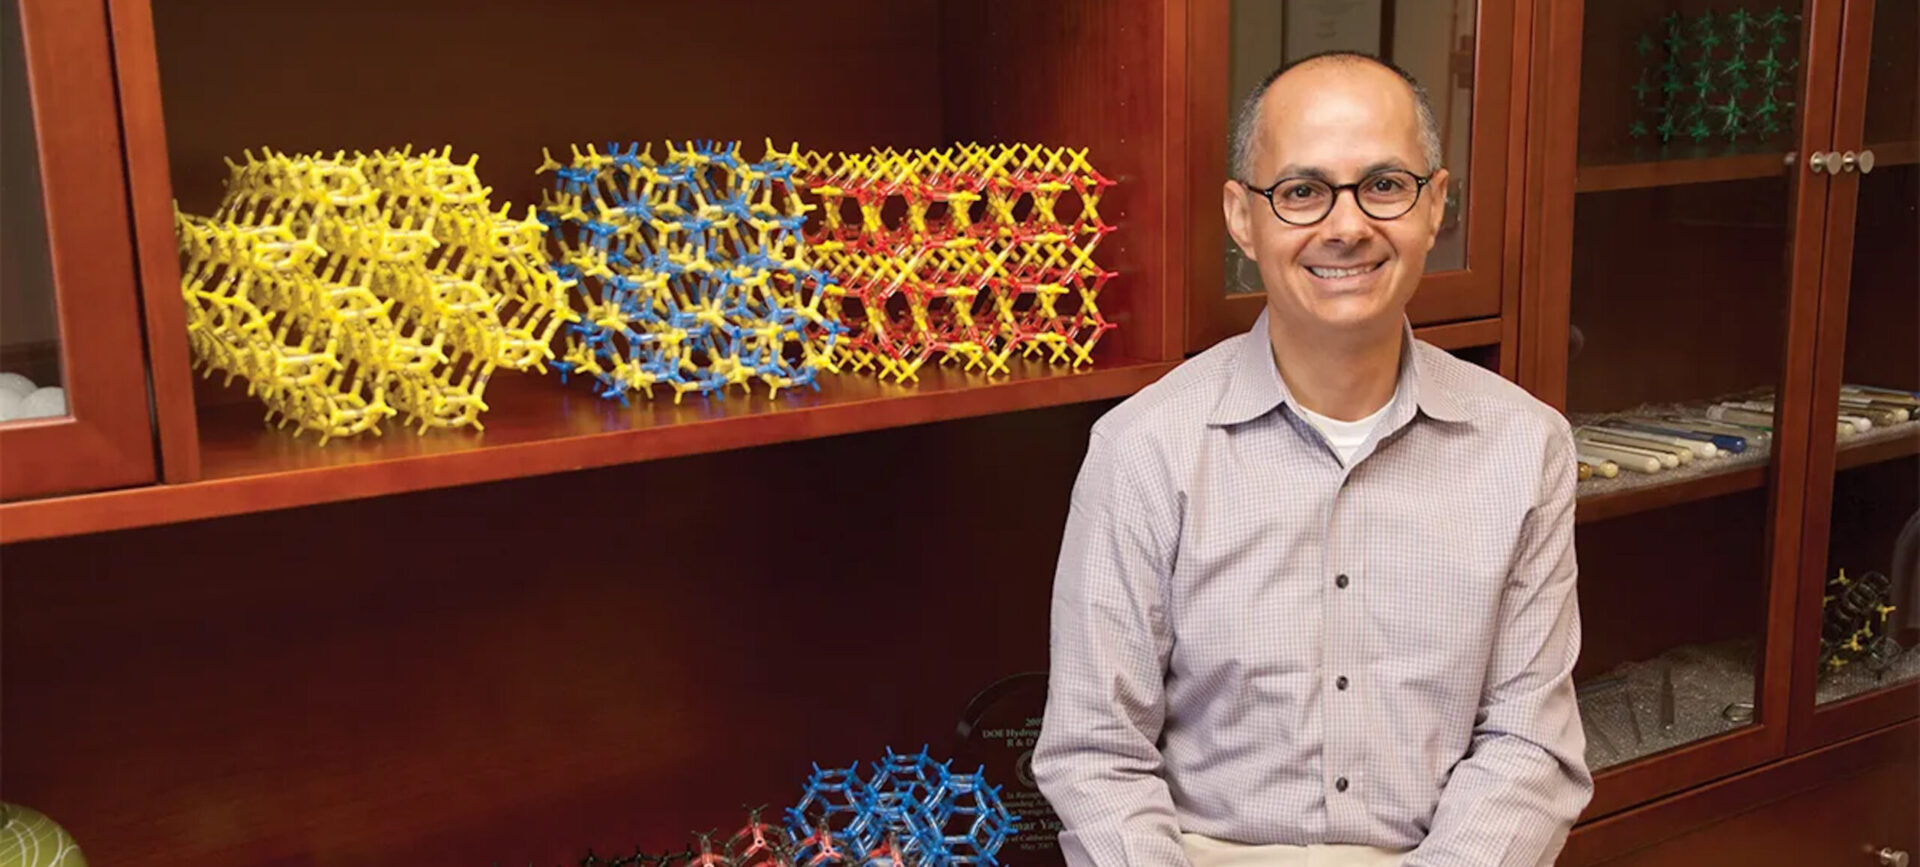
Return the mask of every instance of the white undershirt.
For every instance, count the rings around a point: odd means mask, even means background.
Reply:
[[[1345,466],[1350,466],[1354,455],[1384,417],[1392,404],[1391,400],[1366,418],[1353,421],[1341,421],[1319,414],[1296,403],[1291,405],[1294,409],[1320,432]]]

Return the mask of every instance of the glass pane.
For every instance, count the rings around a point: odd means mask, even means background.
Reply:
[[[33,122],[16,0],[0,0],[0,127],[0,422],[67,415],[59,367],[59,329]]]
[[[1768,472],[1774,391],[1783,374],[1793,191],[1786,156],[1797,127],[1798,4],[1742,7],[1661,0],[1624,0],[1585,5],[1566,399],[1584,463],[1577,535],[1585,642],[1577,676],[1591,766],[1605,768],[1754,723],[1756,662],[1762,653],[1769,556]]]
[[[1916,116],[1917,65],[1911,43],[1920,4],[1909,2],[1876,3],[1865,117],[1866,143],[1874,156],[1871,170],[1860,176],[1843,367],[1842,418],[1836,420],[1836,467],[1827,557],[1817,700],[1823,703],[1920,677],[1920,600],[1915,574],[1920,571],[1920,379],[1920,349],[1913,340],[1915,323],[1920,321],[1920,278],[1913,255],[1913,239],[1920,236],[1920,117]]]
[[[1425,266],[1428,274],[1466,268],[1467,201],[1474,67],[1475,0],[1437,0],[1408,3],[1378,0],[1232,0],[1230,16],[1230,112],[1237,112],[1240,100],[1276,68],[1292,60],[1331,50],[1354,50],[1385,57],[1409,72],[1427,90],[1441,138],[1443,161],[1452,178],[1444,222]],[[1227,294],[1260,293],[1259,275],[1228,238],[1225,246]]]

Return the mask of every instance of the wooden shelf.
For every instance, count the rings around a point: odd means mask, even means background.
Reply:
[[[1902,435],[1871,439],[1861,443],[1842,446],[1836,455],[1836,472],[1900,458],[1920,453],[1920,426],[1909,424],[1908,429]]]
[[[1875,154],[1875,167],[1920,163],[1920,141],[1895,141],[1868,145],[1868,148]]]
[[[1765,483],[1766,465],[1761,463],[1730,467],[1724,472],[1697,475],[1670,482],[1651,481],[1658,478],[1657,473],[1645,485],[1578,498],[1576,506],[1576,523],[1586,523],[1614,518],[1642,511],[1667,507],[1756,488]]]
[[[204,409],[199,418],[204,479],[193,483],[143,487],[79,496],[0,504],[0,542],[14,542],[187,521],[599,467],[1118,397],[1133,393],[1172,369],[1177,363],[1115,360],[1076,373],[1037,363],[1015,364],[1013,375],[993,380],[947,368],[923,370],[919,383],[900,386],[853,374],[826,378],[821,391],[707,401],[691,397],[684,403],[636,401],[629,407],[593,396],[583,384],[561,385],[556,377],[502,376],[489,385],[485,432],[434,431],[424,436],[390,425],[384,436],[337,440],[321,448],[313,437],[267,428],[258,403]]]
[[[1658,160],[1587,165],[1583,164],[1576,168],[1575,187],[1576,192],[1595,192],[1774,177],[1784,175],[1786,152],[1771,152],[1727,155],[1671,158]]]
[[[1596,192],[1763,178],[1781,175],[1785,169],[1787,153],[1779,152],[1705,156],[1679,155],[1669,159],[1581,165],[1576,169],[1575,188],[1577,192]],[[1875,168],[1920,162],[1920,142],[1904,141],[1869,145],[1876,158]]]
[[[1765,483],[1768,455],[1731,458],[1724,470],[1663,480],[1661,474],[1633,477],[1645,481],[1641,484],[1580,497],[1577,502],[1576,523],[1587,523],[1757,488]],[[1920,453],[1920,423],[1907,423],[1896,433],[1867,434],[1840,447],[1836,456],[1836,470],[1846,470]]]

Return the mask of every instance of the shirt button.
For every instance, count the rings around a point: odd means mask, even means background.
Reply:
[[[1349,583],[1349,577],[1345,574],[1338,574],[1335,580],[1336,587],[1343,589],[1347,587]]]
[[[1339,676],[1336,680],[1336,689],[1343,691],[1347,689],[1349,684],[1348,678],[1345,676]]]
[[[1343,776],[1336,779],[1335,784],[1336,791],[1341,792],[1345,792],[1349,787],[1348,779]]]

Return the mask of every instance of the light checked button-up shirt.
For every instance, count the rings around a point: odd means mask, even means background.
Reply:
[[[1042,791],[1063,819],[1062,847],[1071,865],[1184,865],[1181,831],[1249,844],[1353,843],[1413,851],[1406,865],[1545,865],[1555,858],[1592,788],[1570,675],[1579,647],[1573,532],[1575,457],[1569,426],[1558,413],[1500,377],[1406,335],[1398,384],[1386,415],[1346,466],[1296,410],[1273,361],[1264,314],[1251,331],[1199,354],[1098,421],[1074,492],[1053,593],[1049,699],[1034,766]]]

